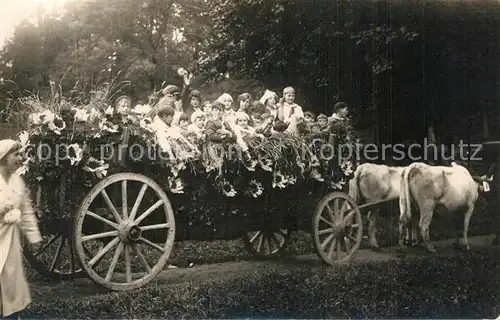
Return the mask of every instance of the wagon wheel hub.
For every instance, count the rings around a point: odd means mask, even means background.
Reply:
[[[140,227],[135,223],[131,220],[126,220],[120,224],[118,230],[119,236],[121,240],[122,241],[127,243],[132,242],[138,241],[142,235],[142,231]]]
[[[347,225],[343,222],[338,222],[340,223],[336,223],[333,227],[333,232],[337,238],[341,238],[345,236],[346,232]]]

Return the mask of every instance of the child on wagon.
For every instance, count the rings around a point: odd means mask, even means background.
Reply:
[[[317,120],[318,127],[321,132],[329,132],[330,128],[328,122],[328,118],[326,115],[322,114],[318,115],[316,122]]]
[[[281,111],[279,115],[280,120],[286,123],[291,123],[293,118],[295,118],[295,121],[304,117],[302,109],[299,105],[295,103],[295,89],[292,87],[286,87],[283,91],[283,96],[284,100],[282,105],[280,108]]]
[[[215,103],[212,107],[212,118],[206,122],[205,129],[206,138],[213,142],[236,142],[238,146],[243,153],[243,158],[246,163],[251,163],[251,157],[246,144],[243,140],[240,132],[235,132],[229,125],[228,121],[223,120],[223,106],[219,103]]]
[[[235,112],[232,107],[233,102],[233,98],[228,93],[224,93],[215,101],[223,106],[223,111],[222,115],[221,115],[223,119],[232,123],[236,122],[235,121]]]
[[[255,129],[251,126],[249,126],[249,122],[250,118],[248,114],[244,112],[237,112],[236,115],[236,124],[241,134],[241,137],[244,138],[251,137],[256,135],[256,133]]]
[[[250,94],[248,93],[243,93],[238,96],[238,100],[239,104],[238,112],[247,112],[249,107],[250,107],[252,98]]]
[[[193,113],[191,117],[191,121],[192,123],[187,126],[187,132],[188,136],[193,136],[198,140],[202,139],[205,135],[204,130],[206,118],[205,114],[201,111],[198,110]]]

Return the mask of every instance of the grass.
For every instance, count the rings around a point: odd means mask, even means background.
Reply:
[[[23,316],[29,318],[55,318],[59,317],[87,319],[94,318],[170,318],[174,319],[217,318],[432,318],[496,318],[500,313],[500,249],[489,248],[488,250],[479,250],[471,257],[457,255],[450,257],[424,257],[405,260],[373,263],[358,263],[347,267],[328,268],[321,266],[302,265],[285,267],[270,263],[266,269],[232,277],[219,276],[200,283],[187,283],[176,285],[156,283],[132,292],[94,294],[90,296],[66,295],[61,300],[50,296],[36,300]]]

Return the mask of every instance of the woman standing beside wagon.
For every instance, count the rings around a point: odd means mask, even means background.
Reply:
[[[15,140],[5,139],[0,141],[0,292],[0,308],[2,317],[18,318],[20,312],[26,308],[31,302],[31,295],[25,275],[23,266],[21,240],[21,231],[32,245],[35,252],[39,250],[42,239],[38,228],[38,224],[29,196],[28,191],[22,177],[15,172],[21,163],[20,146]]]

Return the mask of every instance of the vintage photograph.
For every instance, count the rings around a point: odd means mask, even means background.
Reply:
[[[0,317],[7,319],[500,319],[500,15],[499,0],[0,0]]]

